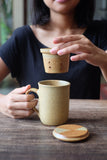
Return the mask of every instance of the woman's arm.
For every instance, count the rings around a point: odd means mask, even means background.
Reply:
[[[105,58],[105,62],[100,68],[104,78],[105,78],[105,79],[107,83],[107,50],[104,52],[106,53]]]
[[[10,72],[10,71],[2,59],[0,57],[0,83]]]
[[[9,117],[16,118],[22,118],[30,116],[34,111],[32,108],[34,108],[36,106],[37,102],[38,101],[34,99],[34,95],[31,94],[27,95],[23,94],[29,89],[30,89],[31,86],[29,85],[19,88],[17,88],[12,91],[8,94],[6,95],[0,94],[0,112]],[[10,73],[9,69],[8,68],[2,59],[0,57],[0,81],[1,81],[5,78],[8,73]]]
[[[55,39],[54,40],[53,42],[59,46],[52,48],[51,53],[54,54],[62,55],[67,54],[74,53],[75,55],[70,58],[73,61],[85,60],[87,62],[91,64],[100,68],[103,75],[106,81],[107,81],[107,53],[103,50],[94,45],[90,40],[83,35],[70,35],[59,37]]]

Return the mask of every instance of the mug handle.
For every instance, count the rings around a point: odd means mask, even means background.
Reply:
[[[38,89],[36,88],[29,88],[31,89],[27,90],[25,94],[30,94],[28,93],[33,92],[36,93],[39,97],[38,93]],[[39,114],[39,111],[35,106],[33,109],[37,114],[40,118]]]

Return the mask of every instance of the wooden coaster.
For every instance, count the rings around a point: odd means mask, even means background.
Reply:
[[[70,142],[79,141],[85,139],[89,136],[89,132],[88,132],[87,128],[86,128],[82,126],[73,124],[71,125],[72,124],[68,124],[66,125],[62,125],[55,128],[53,132],[53,136],[58,139],[64,141],[72,141]]]

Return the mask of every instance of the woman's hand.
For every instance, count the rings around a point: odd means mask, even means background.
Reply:
[[[16,118],[22,118],[30,116],[34,111],[33,109],[37,104],[37,100],[34,99],[34,95],[32,94],[27,94],[29,95],[24,94],[27,90],[31,88],[30,84],[29,86],[28,84],[27,86],[19,88],[17,88],[11,92],[7,95],[0,95],[0,110],[1,112],[9,117]]]
[[[59,46],[52,48],[51,53],[54,54],[62,55],[67,54],[74,53],[75,55],[70,58],[73,62],[74,61],[84,60],[91,64],[95,66],[97,66],[101,68],[107,67],[107,55],[104,50],[101,49],[96,46],[87,38],[83,35],[70,35],[59,37],[55,39],[54,40],[53,42]]]

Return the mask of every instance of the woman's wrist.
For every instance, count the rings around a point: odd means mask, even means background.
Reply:
[[[99,65],[100,69],[105,70],[106,69],[107,71],[107,51],[105,51],[102,56],[101,59],[101,64]]]
[[[104,54],[104,58],[103,58],[102,62],[99,67],[100,67],[100,69],[105,80],[107,81],[107,49]]]

